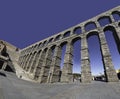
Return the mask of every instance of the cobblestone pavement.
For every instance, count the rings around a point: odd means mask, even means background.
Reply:
[[[116,83],[112,83],[98,82],[93,82],[90,84],[83,84],[79,83],[67,84],[62,83],[52,84],[42,84],[34,83],[26,81],[19,79],[15,76],[15,74],[3,72],[0,72],[0,99],[120,99],[120,82]]]

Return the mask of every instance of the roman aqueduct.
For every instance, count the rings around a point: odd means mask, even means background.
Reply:
[[[87,83],[91,82],[92,79],[89,55],[88,38],[94,35],[98,36],[100,45],[100,49],[104,68],[105,75],[108,82],[117,82],[118,80],[112,61],[111,56],[106,39],[105,34],[106,31],[111,31],[115,40],[118,51],[120,54],[120,8],[119,6],[117,7],[112,9],[99,15],[79,24],[76,25],[68,29],[57,34],[42,40],[31,45],[21,50],[20,51],[19,59],[18,64],[30,75],[31,79],[38,81],[40,83],[46,83],[65,82],[73,82],[73,65],[72,61],[73,57],[73,50],[74,50],[73,46],[76,41],[80,40],[81,42],[81,51],[80,49],[81,55],[81,82],[86,83],[87,81]],[[61,71],[61,68],[60,70],[61,56],[62,48],[65,44],[66,46],[66,50],[64,60],[64,65]]]

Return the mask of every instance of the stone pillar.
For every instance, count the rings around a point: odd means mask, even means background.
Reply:
[[[61,47],[60,46],[56,46],[55,49],[54,54],[51,65],[48,78],[47,79],[48,84],[49,83],[58,82],[60,81],[60,70],[61,56]]]
[[[5,70],[7,66],[7,62],[5,60],[2,67],[2,70]]]
[[[37,66],[36,64],[39,62],[39,55],[41,54],[37,53],[36,54],[32,65],[31,72],[31,73],[35,74],[35,70]]]
[[[112,23],[115,22],[114,17],[113,18],[112,14],[109,15],[112,22]]]
[[[29,61],[27,60],[28,56],[26,56],[24,60],[23,66],[22,66],[25,71],[26,65],[26,61]]]
[[[38,52],[34,53],[33,58],[30,65],[29,72],[32,73],[33,72],[34,64],[35,60],[36,62],[36,57],[37,53]]]
[[[18,63],[21,67],[21,59],[22,59],[20,55],[19,57]]]
[[[47,83],[47,80],[50,68],[52,60],[52,50],[50,49],[48,49],[46,53],[45,58],[44,60],[41,68],[39,82],[42,83]]]
[[[24,70],[28,71],[27,70],[27,66],[30,56],[29,54],[26,58],[24,65]]]
[[[18,63],[21,67],[22,60],[22,57],[20,55],[19,57]]]
[[[23,58],[21,66],[24,70],[25,59],[25,56],[23,56]]]
[[[64,65],[62,70],[61,81],[62,82],[67,82],[68,83],[73,82],[73,76],[72,71],[73,65],[72,61],[73,55],[73,46],[69,41],[66,46],[66,51],[64,59]]]
[[[85,28],[83,24],[81,28],[83,34],[84,32],[85,34]]]
[[[25,57],[21,56],[20,55],[19,62],[21,68],[23,66],[23,62],[24,58]]]
[[[107,43],[104,32],[101,30],[99,32],[100,45],[101,47],[102,58],[104,66],[104,68],[105,72],[104,70],[106,77],[106,81],[111,82],[117,82],[118,80],[118,78],[113,65],[112,60],[109,49]]]
[[[92,79],[91,72],[90,64],[89,55],[88,49],[87,38],[85,37],[84,36],[81,40],[81,82],[84,83],[90,83]]]
[[[34,79],[36,80],[40,79],[40,74],[42,65],[45,58],[45,51],[41,51],[41,52],[38,57],[38,60],[35,65],[34,74]]]
[[[31,54],[27,62],[26,67],[26,71],[30,70],[29,69],[30,64],[33,57],[33,54]]]
[[[96,19],[95,21],[96,27],[99,29],[101,27],[98,21]]]

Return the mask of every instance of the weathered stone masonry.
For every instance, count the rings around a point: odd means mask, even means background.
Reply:
[[[83,83],[87,83],[91,82],[91,77],[92,79],[91,73],[88,44],[87,40],[90,36],[97,35],[99,39],[100,47],[102,56],[102,60],[104,65],[104,69],[107,81],[110,82],[114,82],[118,81],[118,80],[112,61],[110,52],[107,43],[105,36],[105,31],[109,30],[113,32],[114,39],[115,39],[118,50],[120,53],[120,7],[117,7],[112,9],[93,18],[81,23],[66,30],[50,37],[31,45],[25,48],[20,51],[21,53],[19,57],[19,65],[27,72],[32,75],[31,78],[39,82],[40,83],[44,83],[63,82],[73,82],[72,68],[73,66],[72,60],[73,56],[73,44],[77,39],[81,40],[81,80]],[[62,70],[62,74],[60,76],[60,71],[61,53],[62,47],[65,43],[66,45],[66,50],[64,60],[64,65]],[[93,26],[90,28],[88,27]]]
[[[18,58],[19,54],[18,53],[18,48],[17,48],[14,46],[4,41],[0,40],[0,70],[8,71],[13,72],[15,73],[16,71],[13,65],[13,61],[14,63]],[[11,57],[16,57],[16,60],[15,60]],[[14,55],[13,53],[14,51]],[[17,53],[17,57],[16,55]]]

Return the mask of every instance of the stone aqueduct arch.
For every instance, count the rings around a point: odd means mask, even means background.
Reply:
[[[45,39],[29,46],[21,50],[21,53],[19,59],[19,65],[26,71],[32,75],[31,77],[41,83],[47,83],[60,82],[58,81],[65,82],[72,82],[73,80],[72,70],[73,62],[72,64],[73,52],[73,43],[78,40],[81,40],[81,79],[83,83],[87,83],[91,82],[91,73],[90,64],[88,43],[87,40],[90,36],[97,35],[99,39],[100,46],[102,57],[102,62],[103,60],[105,74],[108,82],[114,82],[118,81],[118,80],[112,61],[111,56],[105,36],[105,31],[109,30],[113,32],[114,39],[115,39],[118,50],[120,53],[120,7],[116,7],[91,19],[72,27],[64,31]],[[66,44],[66,49],[64,61],[64,65],[62,70],[62,74],[60,77],[60,71],[61,53],[62,45]]]

